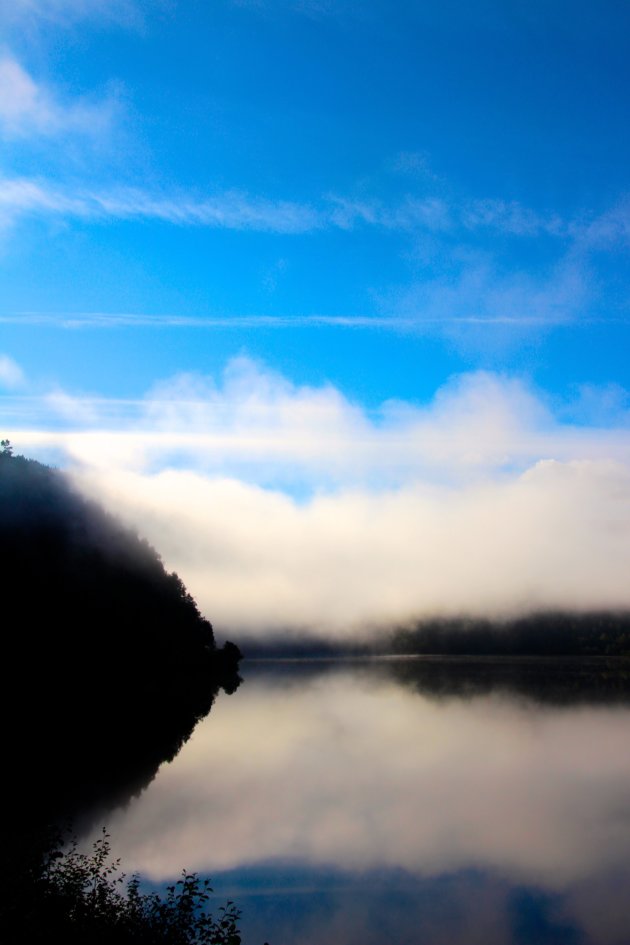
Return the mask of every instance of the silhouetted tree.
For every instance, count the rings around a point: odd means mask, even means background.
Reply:
[[[210,880],[201,880],[196,874],[183,871],[179,880],[167,888],[165,895],[141,891],[141,880],[138,874],[127,877],[120,869],[120,861],[111,858],[108,833],[104,830],[101,837],[94,843],[91,854],[79,852],[76,840],[63,844],[61,836],[54,837],[38,864],[16,889],[15,876],[10,887],[5,886],[0,901],[0,931],[4,945],[43,945],[52,942],[62,942],[66,945],[213,945],[241,945],[238,923],[240,912],[230,900],[214,915],[208,911]]]

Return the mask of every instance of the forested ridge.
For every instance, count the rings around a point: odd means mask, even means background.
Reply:
[[[75,813],[77,805],[110,804],[136,784],[140,787],[165,757],[173,757],[197,720],[208,712],[219,685],[229,690],[237,685],[238,648],[230,644],[218,651],[211,624],[203,617],[178,576],[167,572],[156,550],[95,503],[77,493],[63,473],[4,449],[0,454],[0,497],[3,651],[5,669],[20,682],[19,712],[13,696],[4,693],[5,709],[13,717],[16,739],[22,743],[26,718],[35,720],[29,734],[37,740],[41,764],[53,763],[56,752],[63,753],[63,770],[74,769],[73,760],[80,746],[80,765],[65,778],[56,771],[44,800],[51,814]]]
[[[501,620],[466,617],[425,620],[392,631],[387,642],[390,651],[396,653],[422,653],[440,655],[569,656],[584,656],[630,657],[630,614],[625,611],[603,611],[582,613],[563,611],[533,613]]]
[[[4,735],[6,821],[0,855],[3,898],[0,923],[5,941],[49,941],[44,892],[66,940],[72,929],[71,913],[85,908],[93,880],[107,897],[114,888],[105,870],[88,863],[76,872],[75,863],[63,860],[61,869],[41,872],[55,852],[50,832],[72,823],[76,830],[107,820],[107,813],[146,787],[162,762],[173,758],[201,718],[208,713],[220,687],[231,693],[238,685],[239,648],[229,642],[218,650],[211,625],[202,615],[178,575],[168,573],[155,549],[98,505],[78,493],[63,473],[14,453],[5,440],[0,451],[0,549],[2,650],[5,684],[1,689]],[[140,899],[135,904],[151,913],[156,923],[151,939],[177,942],[211,940],[191,937],[180,922],[173,937],[158,937],[160,904]],[[123,917],[122,899],[111,898],[108,920],[117,924]],[[75,887],[65,907],[57,895],[72,874]],[[149,928],[140,917],[133,940]],[[178,919],[164,905],[163,924]],[[97,927],[81,932],[101,939]],[[171,909],[189,908],[177,898]],[[121,925],[115,936],[102,941],[120,941]]]

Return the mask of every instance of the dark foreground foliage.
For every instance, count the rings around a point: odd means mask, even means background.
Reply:
[[[59,941],[69,945],[208,945],[241,945],[238,923],[240,912],[230,900],[213,914],[208,911],[211,889],[208,880],[202,880],[194,873],[183,872],[181,879],[167,889],[163,898],[155,892],[141,892],[139,875],[127,876],[120,871],[120,862],[111,858],[108,834],[104,831],[89,855],[79,851],[75,840],[64,846],[59,838],[53,842],[37,868],[19,890],[5,890],[1,925],[4,945],[36,945]]]

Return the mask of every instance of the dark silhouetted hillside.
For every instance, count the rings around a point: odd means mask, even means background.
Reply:
[[[95,504],[76,493],[62,473],[5,450],[0,453],[0,549],[2,650],[5,679],[2,691],[6,785],[17,832],[23,817],[39,822],[95,816],[128,799],[151,780],[161,762],[172,759],[197,723],[209,710],[220,686],[231,692],[238,685],[237,666],[239,651],[230,644],[217,651],[210,623],[202,617],[178,576],[167,573],[155,549]]]

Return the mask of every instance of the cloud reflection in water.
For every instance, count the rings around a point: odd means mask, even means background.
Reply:
[[[178,874],[182,865],[211,874],[275,860],[361,872],[381,868],[399,868],[427,877],[465,869],[496,870],[513,880],[560,890],[595,873],[625,865],[630,849],[630,755],[627,750],[630,710],[623,706],[579,706],[554,708],[496,693],[473,699],[430,699],[378,674],[352,671],[325,673],[295,680],[249,670],[244,686],[230,700],[221,700],[174,762],[165,766],[142,796],[109,820],[116,849],[126,865],[158,880]]]

